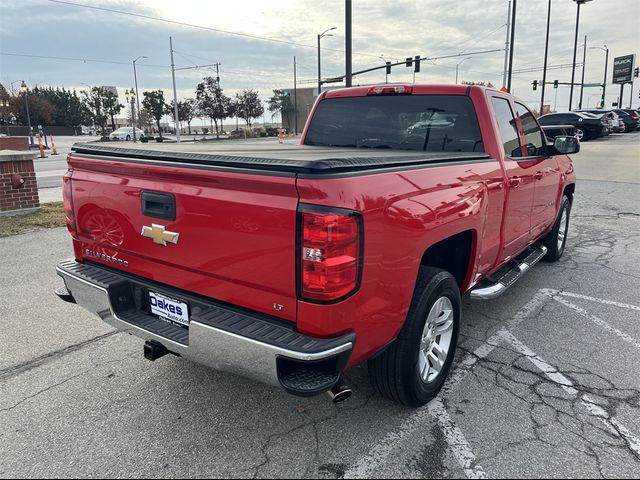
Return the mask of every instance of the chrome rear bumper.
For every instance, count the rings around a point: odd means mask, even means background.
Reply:
[[[67,292],[59,289],[57,293],[73,301],[117,329],[131,333],[147,341],[158,342],[172,353],[218,370],[225,371],[268,384],[282,387],[290,393],[303,396],[315,395],[328,390],[336,384],[355,344],[355,333],[332,339],[320,339],[302,335],[283,322],[216,303],[175,290],[170,287],[120,273],[115,270],[89,263],[81,263],[71,260],[60,263],[56,269],[64,281]],[[140,299],[147,288],[187,301],[191,309],[191,321],[188,329],[167,323],[140,308]]]

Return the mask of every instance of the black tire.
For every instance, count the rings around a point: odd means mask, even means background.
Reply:
[[[413,407],[420,407],[435,397],[442,387],[451,368],[457,344],[461,313],[461,297],[457,283],[450,273],[440,269],[429,267],[421,267],[410,308],[404,325],[397,339],[381,354],[368,362],[369,379],[373,387],[385,398]],[[446,359],[438,375],[431,381],[425,384],[420,375],[418,358],[422,336],[428,315],[435,302],[442,297],[448,297],[452,306],[453,322],[452,335]]]
[[[543,239],[543,245],[547,247],[547,254],[541,259],[546,262],[554,262],[560,259],[564,252],[566,244],[568,231],[571,208],[571,201],[568,196],[564,195],[562,199],[562,203],[555,223],[551,231]],[[564,237],[563,235],[562,241],[559,241],[559,236],[563,215],[566,210]]]
[[[590,140],[588,134],[586,130],[580,127],[576,127],[575,129],[575,133],[576,137],[578,137],[581,142]]]

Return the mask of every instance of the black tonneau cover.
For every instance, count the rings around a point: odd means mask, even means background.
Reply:
[[[77,143],[72,148],[73,152],[92,156],[117,158],[123,161],[151,161],[172,162],[196,165],[307,174],[326,174],[344,172],[355,172],[382,168],[419,166],[450,162],[481,161],[491,158],[486,153],[452,152],[423,152],[380,149],[320,147],[295,144],[280,144],[274,143],[256,143],[235,142],[213,143],[135,144],[119,145],[99,143]]]

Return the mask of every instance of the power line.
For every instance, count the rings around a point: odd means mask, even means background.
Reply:
[[[300,47],[307,48],[311,48],[315,49],[316,45],[303,44],[297,42],[239,32],[231,31],[184,22],[131,12],[73,2],[62,0],[49,0],[50,2],[65,5],[79,7],[124,15],[150,20],[158,21],[181,26],[194,28],[211,31],[218,33],[243,37],[262,41],[266,41]],[[353,52],[354,54],[378,58],[378,55]],[[344,53],[344,50],[325,48],[325,50]]]
[[[129,66],[130,62],[115,61],[109,60],[93,59],[83,58],[65,57],[29,54],[25,54],[6,52],[0,52],[0,55],[7,56],[21,57],[34,58],[47,59],[69,61],[79,61],[85,63],[101,63],[110,64],[125,65]],[[141,63],[139,66],[158,68],[169,68],[169,65],[165,65],[145,64]]]

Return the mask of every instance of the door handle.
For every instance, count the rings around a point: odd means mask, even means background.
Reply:
[[[522,182],[522,178],[515,176],[517,177],[513,177],[509,178],[509,185],[513,188],[517,188]]]
[[[534,175],[534,178],[537,180],[541,180],[544,176],[545,175],[544,172],[540,171]]]

